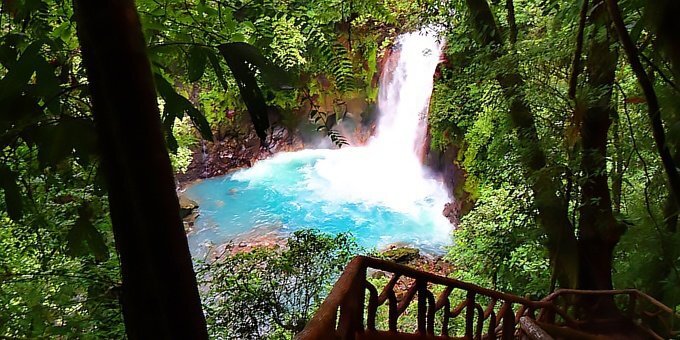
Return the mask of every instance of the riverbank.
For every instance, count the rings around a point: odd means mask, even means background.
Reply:
[[[175,175],[179,192],[195,181],[223,175],[242,168],[248,168],[258,161],[266,158],[278,152],[303,150],[306,146],[302,137],[299,133],[289,131],[282,127],[274,127],[267,147],[263,147],[261,142],[253,130],[243,134],[235,134],[227,136],[216,142],[205,141],[193,149],[192,161],[186,171]]]
[[[400,264],[406,265],[416,269],[429,272],[446,277],[454,271],[454,267],[452,263],[445,259],[443,255],[435,255],[421,252],[419,249],[407,246],[397,245],[391,245],[386,248],[376,252],[367,254],[368,255],[380,258]],[[236,241],[214,246],[207,252],[205,260],[209,262],[218,261],[225,257],[233,256],[237,254],[250,252],[259,248],[277,249],[286,247],[286,243],[287,239],[274,231],[254,233],[251,238],[242,238]],[[370,275],[374,278],[378,278],[383,277],[388,274],[381,271],[373,271]]]

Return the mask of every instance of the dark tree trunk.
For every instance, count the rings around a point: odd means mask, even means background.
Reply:
[[[673,0],[661,0],[648,7],[650,16],[656,19],[650,23],[651,29],[656,35],[656,43],[660,51],[671,66],[673,81],[677,87],[680,82],[680,19],[680,2]],[[664,285],[672,275],[678,275],[674,267],[673,250],[676,245],[672,244],[672,235],[678,231],[678,216],[680,208],[678,200],[669,184],[668,196],[665,201],[663,209],[665,230],[660,235],[661,257],[659,267],[655,272],[655,276],[650,281],[655,283],[648,293],[662,301],[668,303],[668,300],[674,300],[666,295],[667,290]],[[674,147],[673,159],[676,164],[680,164],[680,142],[676,141]],[[666,121],[668,127],[680,121],[680,117],[676,116]],[[676,89],[676,95],[680,95],[680,90]]]
[[[578,76],[581,71],[581,57],[583,46],[584,32],[587,18],[587,14],[589,7],[589,0],[583,0],[583,1],[579,15],[579,24],[577,32],[576,46],[572,62],[570,77],[569,81],[568,96],[570,99],[575,100],[578,81]]]
[[[568,203],[561,194],[561,183],[550,175],[546,168],[546,159],[540,144],[532,112],[525,99],[523,91],[524,82],[516,67],[509,69],[506,73],[498,75],[497,79],[509,104],[509,114],[518,136],[519,146],[522,151],[522,164],[526,172],[526,177],[531,179],[531,184],[535,197],[535,204],[538,211],[537,222],[544,230],[548,238],[547,246],[550,253],[552,264],[556,271],[558,279],[562,287],[573,287],[577,286],[578,264],[577,245],[573,226],[568,217]],[[500,32],[486,0],[466,0],[472,23],[479,41],[484,45],[494,48],[494,57],[501,57],[503,43]]]
[[[516,22],[515,12],[514,5],[514,0],[506,0],[507,19],[508,23],[509,35],[509,39],[510,43],[514,45],[516,43],[518,35],[518,30]]]
[[[618,53],[613,46],[615,42],[610,20],[604,5],[595,3],[590,19],[593,29],[590,39],[590,49],[587,57],[586,66],[587,81],[590,95],[588,99],[580,99],[589,101],[580,126],[580,132],[582,145],[581,168],[583,175],[581,186],[582,203],[579,209],[579,289],[613,289],[611,276],[612,268],[613,251],[620,238],[623,230],[613,214],[606,163],[609,126],[615,113],[611,105],[611,99],[618,57]]]
[[[673,74],[673,80],[677,87],[680,82],[680,20],[677,19],[680,15],[680,2],[673,0],[659,0],[652,8],[651,16],[658,19],[652,23],[660,49],[669,61]],[[679,205],[677,199],[673,193],[673,190],[669,190],[669,196],[665,202],[664,213],[666,231],[673,233],[677,232]],[[680,142],[676,142],[674,146],[675,151],[673,158],[676,164],[680,164]],[[680,117],[675,117],[676,120],[680,120]]]
[[[654,28],[659,46],[661,50],[670,62],[675,79],[676,85],[680,79],[680,20],[677,19],[680,15],[680,2],[676,0],[656,0],[653,5],[648,5],[653,11],[650,16],[656,19],[652,23]]]
[[[613,203],[613,210],[615,214],[619,214],[621,212],[622,202],[622,192],[623,182],[625,159],[623,149],[623,143],[621,135],[621,123],[620,116],[615,106],[614,105],[612,120],[612,143],[615,149],[614,166],[612,177],[611,191]],[[614,99],[615,103],[618,100]]]
[[[132,339],[206,339],[207,332],[187,242],[179,213],[179,209],[170,162],[164,143],[152,74],[138,17],[133,0],[74,0],[77,28],[92,95],[94,116],[99,136],[103,164],[108,180],[110,209],[117,249],[120,256],[123,284],[121,300],[127,335]]]

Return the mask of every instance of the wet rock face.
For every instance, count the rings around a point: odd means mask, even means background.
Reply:
[[[293,151],[303,149],[304,145],[298,136],[281,127],[275,127],[265,148],[253,130],[244,135],[225,136],[223,140],[212,142],[205,142],[194,151],[193,159],[186,172],[175,175],[181,186],[194,180],[213,177],[225,174],[233,170],[250,166],[257,161],[265,158],[274,153],[281,151]]]
[[[460,151],[459,147],[454,144],[442,151],[429,149],[424,160],[425,165],[436,173],[440,174],[442,179],[453,195],[453,201],[444,207],[442,213],[452,224],[457,225],[461,217],[468,213],[474,206],[474,202],[471,198],[470,194],[465,190],[465,183],[467,176],[466,172],[458,162],[458,154]],[[429,133],[428,136],[428,143],[425,144],[429,146]]]
[[[446,277],[454,271],[453,265],[447,260],[441,256],[435,256],[427,254],[420,254],[419,249],[398,245],[391,245],[388,249],[381,252],[379,257],[425,271]],[[391,277],[391,274],[378,270],[369,270],[370,277],[377,278]],[[409,287],[409,280],[399,282],[395,289],[397,293],[401,292],[403,293],[407,291]]]
[[[460,221],[462,207],[461,206],[461,201],[455,201],[450,203],[446,203],[442,212],[443,216],[445,216],[452,224],[457,225]]]

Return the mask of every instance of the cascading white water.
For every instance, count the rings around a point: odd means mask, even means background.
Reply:
[[[198,232],[189,238],[195,254],[200,253],[200,245],[206,243],[218,244],[245,234],[251,235],[260,229],[268,233],[273,229],[285,232],[303,228],[315,228],[329,232],[351,231],[362,246],[381,248],[391,243],[402,242],[417,246],[426,251],[440,252],[442,246],[449,243],[452,226],[442,214],[443,206],[451,200],[443,183],[431,177],[421,163],[418,153],[422,148],[425,139],[427,110],[433,86],[433,76],[440,57],[442,45],[432,29],[424,29],[418,32],[401,35],[395,45],[395,51],[387,60],[380,85],[379,106],[380,116],[376,134],[365,147],[344,147],[338,150],[318,149],[279,154],[226,177],[207,180],[189,188],[187,193],[200,204],[201,214],[196,223]]]
[[[426,118],[433,87],[433,76],[440,59],[441,49],[443,44],[432,29],[424,29],[420,31],[402,35],[398,38],[395,51],[385,65],[380,83],[378,105],[380,116],[376,134],[369,142],[367,146],[343,149],[318,162],[316,166],[317,174],[329,181],[323,184],[330,185],[328,192],[335,196],[340,195],[351,201],[360,201],[383,205],[396,210],[415,214],[422,213],[423,204],[432,205],[432,211],[440,215],[444,204],[450,200],[446,189],[441,182],[429,177],[420,161],[419,152],[423,148],[427,125]],[[442,217],[443,223],[449,223]]]
[[[441,51],[443,44],[432,29],[424,29],[420,31],[401,35],[397,41],[397,50],[386,63],[387,68],[391,68],[396,63],[393,70],[383,70],[380,86],[379,98],[380,122],[378,126],[376,137],[371,141],[370,147],[379,148],[384,152],[399,158],[405,154],[417,156],[424,143],[427,126],[426,122],[429,105],[429,101],[433,88],[433,75],[440,60]]]

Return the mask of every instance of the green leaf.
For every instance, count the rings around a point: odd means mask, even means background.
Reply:
[[[292,76],[289,72],[278,66],[272,63],[254,46],[244,42],[232,42],[223,44],[218,47],[220,51],[226,59],[228,54],[231,59],[257,67],[261,73],[263,81],[269,86],[276,89],[292,89]]]
[[[243,33],[237,32],[236,32],[232,34],[231,39],[232,42],[244,42],[246,41],[246,37]]]
[[[187,101],[188,105],[186,109],[186,113],[190,118],[195,127],[199,130],[203,139],[208,140],[212,140],[213,138],[212,131],[210,125],[204,115],[192,105]]]
[[[198,81],[204,74],[207,62],[207,57],[206,48],[199,46],[192,46],[188,53],[188,75],[189,81],[194,82]]]
[[[174,122],[176,118],[170,115],[164,115],[162,123],[163,130],[165,137],[167,146],[170,151],[174,154],[176,154],[179,147],[178,143],[173,133],[173,128]]]
[[[207,54],[207,57],[210,63],[214,70],[218,80],[222,86],[225,91],[228,91],[229,87],[225,77],[224,72],[220,64],[220,62],[218,56],[212,51],[214,50],[209,50]]]
[[[58,26],[54,29],[51,35],[55,38],[59,38],[63,41],[66,42],[71,37],[72,33],[72,23],[69,21],[64,21]]]
[[[23,52],[18,60],[0,81],[0,101],[2,101],[8,97],[18,95],[23,87],[29,82],[36,69],[40,56],[39,54],[42,43],[37,41],[29,45]]]
[[[0,40],[0,65],[1,65],[8,69],[16,62],[18,52],[16,46],[16,42],[19,38],[17,34],[8,33],[4,35]]]
[[[79,218],[74,225],[69,231],[66,238],[67,240],[67,248],[68,246],[67,254],[74,257],[83,256],[87,254],[87,247],[85,239],[85,232],[84,232],[87,228]]]
[[[23,136],[27,141],[38,145],[38,159],[42,168],[56,165],[69,157],[75,156],[78,163],[82,165],[87,165],[93,157],[97,155],[97,136],[93,121],[88,119],[76,118],[64,118],[53,124],[44,124],[27,130]]]
[[[0,188],[2,188],[4,192],[5,203],[8,215],[12,220],[17,221],[21,219],[23,215],[23,205],[21,192],[17,182],[18,177],[16,173],[13,172],[5,165],[0,164]]]
[[[55,115],[59,115],[61,112],[61,106],[58,97],[62,90],[60,81],[55,73],[55,67],[49,63],[41,56],[36,64],[36,82],[33,88],[33,93],[35,96],[42,97],[46,107]]]
[[[165,115],[163,119],[166,130],[166,140],[168,140],[169,148],[173,149],[174,145],[170,143],[171,140],[167,134],[168,128],[171,132],[175,118],[182,119],[185,113],[188,115],[205,140],[213,140],[212,132],[210,126],[205,117],[193,105],[188,99],[178,94],[170,83],[161,75],[156,72],[155,77],[157,90],[165,102],[164,111]]]
[[[244,45],[250,46],[250,45],[238,43],[219,45],[219,50],[225,59],[236,81],[240,91],[241,96],[247,108],[256,132],[262,142],[266,141],[266,131],[269,127],[269,122],[266,102],[258,85],[255,76],[255,70],[250,66],[252,65],[244,56],[244,52],[238,49]]]
[[[19,128],[31,123],[33,120],[41,115],[43,111],[38,104],[38,99],[32,96],[25,94],[20,94],[0,99],[0,130],[3,134],[0,134],[0,146],[5,146],[4,137],[12,138],[11,134],[3,135],[7,129],[19,130]]]
[[[92,253],[95,257],[95,259],[99,261],[103,261],[107,260],[109,256],[108,249],[105,242],[103,237],[99,230],[90,224],[92,226],[88,234],[88,244]]]
[[[91,222],[92,216],[92,209],[86,204],[78,209],[78,218],[73,226],[67,234],[67,245],[68,249],[67,253],[72,256],[82,256],[92,253],[97,261],[104,261],[109,258],[108,248],[101,234]]]

